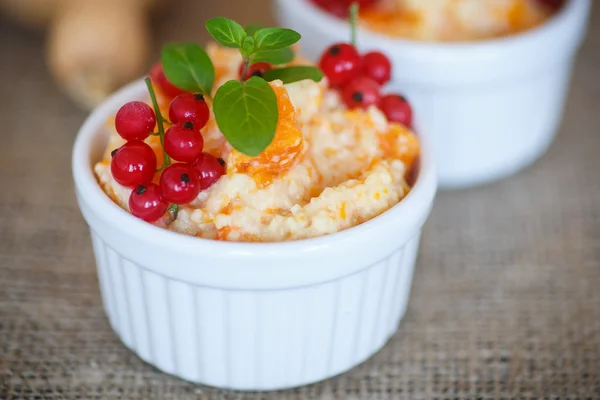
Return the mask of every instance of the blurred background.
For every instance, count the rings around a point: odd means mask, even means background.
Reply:
[[[161,45],[170,41],[193,41],[206,42],[209,37],[203,24],[210,17],[225,15],[240,21],[255,21],[267,24],[274,24],[269,1],[198,1],[176,0],[111,0],[100,2],[89,2],[74,0],[1,0],[0,5],[0,15],[2,19],[2,49],[12,55],[3,62],[3,68],[38,67],[40,72],[47,71],[45,75],[31,76],[28,81],[54,78],[60,90],[71,97],[75,105],[83,109],[90,109],[111,92],[134,79],[150,68],[151,62],[157,60]],[[37,56],[31,60],[17,57],[28,57],[28,48]]]
[[[593,8],[590,31],[576,63],[565,114],[558,137],[546,155],[515,177],[478,188],[441,193],[425,230],[408,312],[393,340],[371,360],[341,377],[306,388],[272,395],[246,395],[220,392],[200,387],[166,376],[143,363],[122,345],[111,330],[102,310],[88,230],[75,202],[70,167],[70,154],[74,137],[109,75],[106,71],[73,79],[73,61],[83,55],[103,64],[93,46],[104,49],[103,57],[114,51],[130,60],[113,68],[149,67],[157,58],[161,44],[170,41],[207,41],[204,20],[223,15],[243,23],[274,24],[270,0],[134,0],[86,1],[90,10],[88,25],[106,29],[100,15],[123,18],[122,31],[93,35],[93,42],[75,34],[68,15],[64,16],[65,30],[54,34],[79,42],[76,53],[57,53],[48,19],[19,9],[19,0],[0,0],[0,49],[0,183],[0,399],[231,399],[498,398],[600,398],[600,156],[600,78],[600,7]],[[99,92],[89,96],[80,90],[89,78]],[[35,13],[53,12],[38,5]],[[142,50],[131,47],[133,42],[146,46]],[[63,70],[51,73],[49,64]]]

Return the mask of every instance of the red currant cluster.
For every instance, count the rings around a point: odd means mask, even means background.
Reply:
[[[200,131],[209,121],[209,108],[203,96],[182,91],[174,86],[167,80],[159,64],[151,72],[152,81],[167,98],[175,96],[170,103],[169,112],[170,127],[161,135],[163,119],[157,106],[153,109],[145,103],[137,101],[125,103],[116,114],[115,127],[119,135],[128,142],[112,152],[111,171],[114,178],[118,183],[126,187],[134,188],[129,199],[129,206],[132,214],[149,222],[154,222],[163,216],[171,204],[179,205],[189,203],[195,199],[199,193],[214,184],[225,172],[225,161],[203,151],[204,140]],[[165,161],[162,167],[157,171],[157,159],[153,149],[143,141],[151,135],[160,136]],[[158,185],[152,182],[156,172],[162,171]],[[158,121],[159,133],[153,133]],[[179,162],[171,165],[171,159]]]
[[[392,65],[387,56],[380,52],[370,52],[361,56],[354,45],[347,43],[337,43],[326,49],[320,60],[319,66],[327,77],[331,86],[337,89],[340,93],[344,102],[348,108],[360,108],[365,109],[373,105],[377,106],[386,116],[389,121],[400,123],[408,127],[412,127],[412,109],[409,103],[403,96],[396,94],[390,94],[382,95],[381,87],[391,79]]]
[[[353,0],[317,0],[312,0],[313,3],[325,11],[340,18],[344,18],[348,15],[348,11],[353,1]],[[361,9],[372,5],[378,1],[376,0],[354,0],[357,4],[358,3]]]

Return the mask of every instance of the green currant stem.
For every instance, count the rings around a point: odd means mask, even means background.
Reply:
[[[178,212],[179,208],[177,204],[171,204],[167,210],[167,212],[172,212],[174,215],[175,220],[177,217]]]
[[[250,60],[251,61],[250,57],[244,57],[243,65],[243,69],[242,73],[241,78],[242,83],[245,82],[250,64]]]
[[[155,136],[160,136],[161,148],[162,148],[164,161],[162,166],[157,171],[158,173],[162,171],[171,164],[170,158],[164,149],[164,123],[171,123],[164,119],[160,110],[153,87],[152,86],[150,78],[146,78],[145,81],[147,87],[151,98],[157,121],[158,131],[159,132],[151,134]],[[173,212],[175,220],[177,217],[178,211],[179,209],[177,204],[171,204],[167,211],[169,212]]]
[[[159,172],[165,169],[171,162],[170,158],[164,149],[164,123],[165,121],[161,113],[156,97],[154,90],[152,86],[150,78],[146,78],[145,81],[152,101],[153,107],[156,115],[158,130],[158,134],[160,137],[161,149],[162,147],[164,161],[163,166],[157,171]]]
[[[352,45],[356,47],[357,41],[357,21],[359,8],[359,4],[357,2],[353,2],[350,7],[350,13],[351,35],[351,41]]]

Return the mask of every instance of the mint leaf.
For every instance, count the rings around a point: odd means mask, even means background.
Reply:
[[[161,61],[167,79],[175,86],[183,90],[202,93],[202,94],[210,97],[215,78],[215,71],[213,63],[207,53],[198,44],[192,43],[172,43],[164,46],[162,50]]]
[[[259,30],[264,29],[265,27],[259,24],[248,24],[247,26],[246,24],[245,30],[246,34],[251,36]]]
[[[257,50],[262,51],[279,50],[290,46],[302,39],[300,34],[290,29],[280,28],[263,28],[254,33],[253,37],[254,37]]]
[[[323,73],[319,68],[308,66],[293,66],[284,68],[274,69],[267,71],[263,74],[263,78],[267,81],[280,80],[285,84],[291,83],[308,79],[318,82],[323,78]]]
[[[272,141],[275,134],[279,117],[278,113],[277,98],[273,90],[265,80],[258,77],[252,77],[243,84],[236,80],[229,81],[219,88],[214,98],[213,109],[218,127],[231,145],[237,150],[249,156],[258,156]]]
[[[253,54],[255,53],[255,42],[253,37],[251,36],[247,36],[243,41],[242,46],[243,57],[248,57]]]
[[[277,50],[270,50],[258,51],[252,58],[252,62],[267,62],[276,65],[285,64],[291,62],[294,58],[294,53],[292,49],[288,46]],[[259,24],[250,24],[245,27],[245,30],[248,36],[253,36],[257,32],[261,30],[265,29],[265,27]]]
[[[264,51],[257,53],[252,59],[253,62],[267,62],[271,64],[276,65],[285,64],[291,62],[294,58],[294,53],[290,47],[278,50]]]
[[[244,39],[247,35],[243,27],[234,21],[223,17],[219,17],[211,19],[206,22],[206,28],[213,38],[219,43],[224,46],[232,48],[241,48]]]

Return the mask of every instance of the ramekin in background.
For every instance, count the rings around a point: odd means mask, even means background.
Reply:
[[[564,8],[544,25],[521,34],[479,42],[454,44],[432,43],[396,39],[361,29],[359,33],[358,47],[363,51],[378,50],[385,52],[394,64],[393,80],[388,90],[404,93],[414,107],[417,131],[430,137],[434,146],[440,187],[466,187],[491,181],[513,174],[539,158],[551,144],[561,120],[575,56],[585,35],[591,4],[591,0],[568,0]],[[275,0],[276,14],[281,25],[295,29],[303,34],[301,45],[306,56],[316,60],[325,48],[334,42],[349,40],[349,27],[347,23],[329,15],[306,0]]]
[[[222,242],[190,237],[155,227],[132,216],[113,203],[101,189],[93,174],[92,165],[100,159],[109,134],[105,122],[124,102],[147,98],[144,81],[138,81],[115,94],[92,113],[79,132],[74,148],[72,165],[77,198],[82,212],[90,227],[104,307],[112,327],[125,344],[147,362],[166,372],[190,381],[222,388],[248,390],[269,390],[293,387],[325,379],[345,371],[365,360],[382,347],[395,331],[406,309],[421,229],[430,212],[436,189],[435,168],[424,137],[420,171],[414,188],[400,203],[377,218],[348,230],[319,238],[279,243],[242,243]]]

